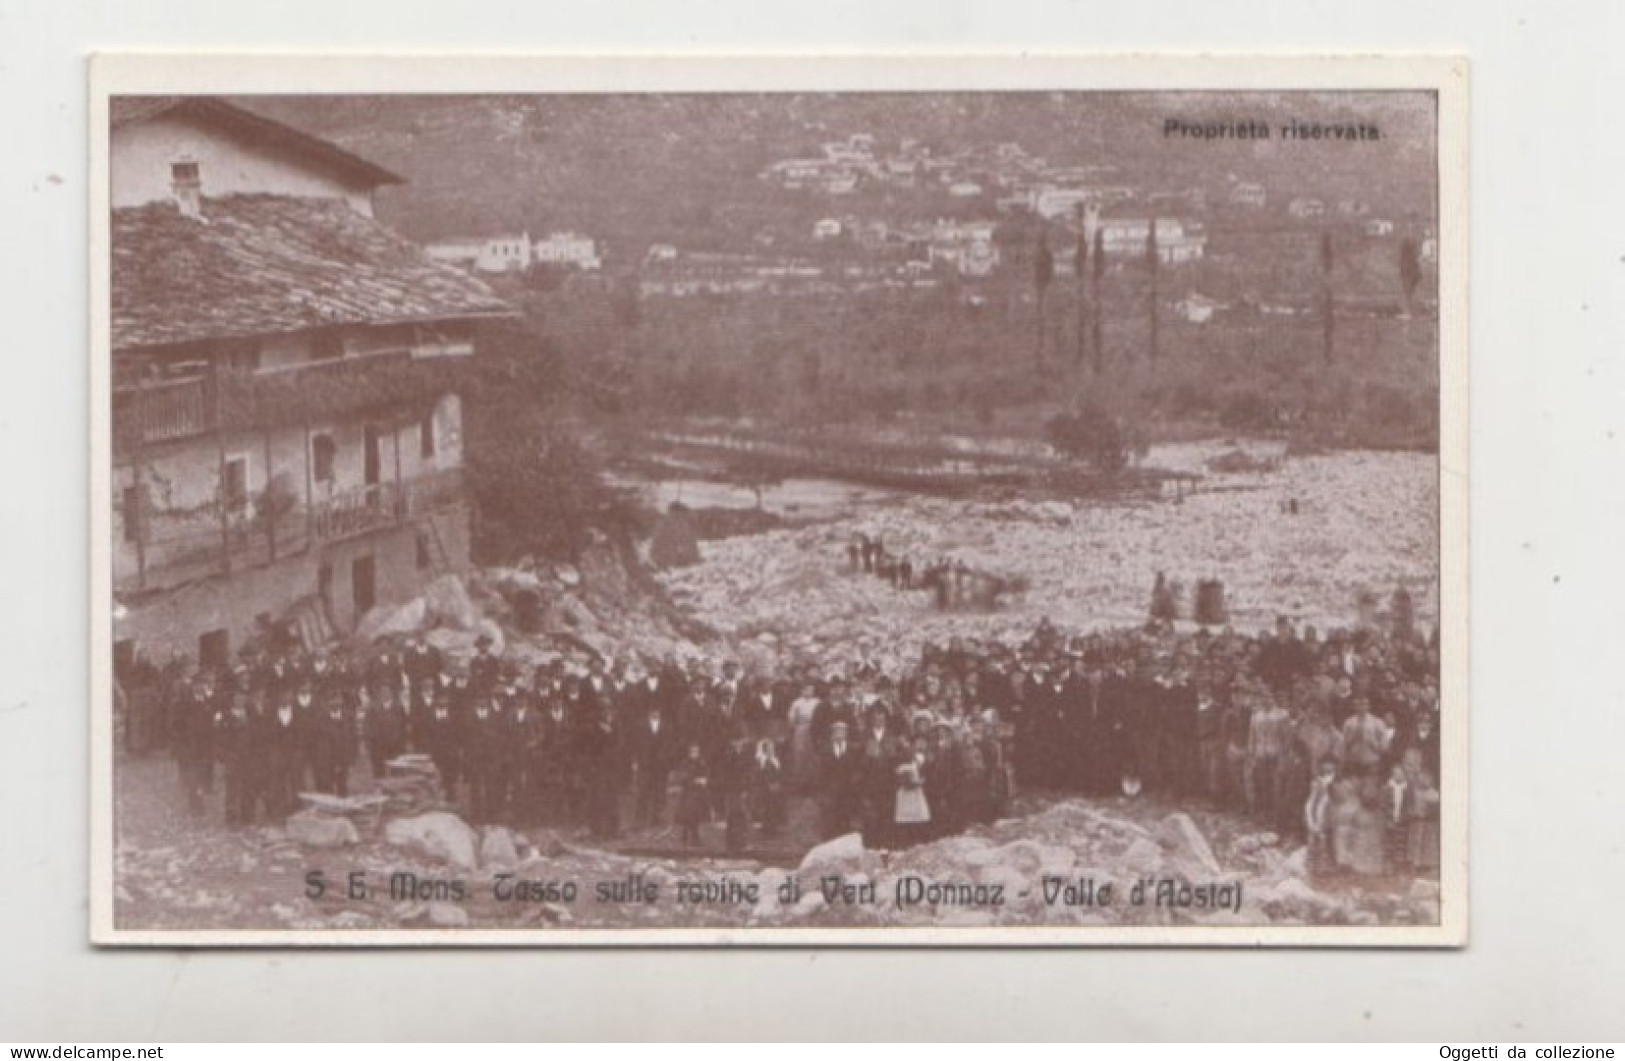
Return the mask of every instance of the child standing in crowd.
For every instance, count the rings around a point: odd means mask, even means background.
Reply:
[[[931,826],[931,810],[925,793],[925,774],[928,755],[926,739],[917,737],[913,742],[910,753],[895,769],[896,784],[892,819],[897,846],[908,846],[926,839]]]
[[[779,836],[784,826],[786,815],[786,798],[784,772],[774,741],[764,738],[757,742],[753,764],[752,791],[753,818],[760,827],[764,838],[774,839]]]
[[[1319,762],[1304,809],[1304,820],[1308,843],[1308,867],[1311,875],[1323,875],[1333,867],[1331,832],[1331,818],[1333,787],[1336,782],[1336,763],[1329,758]]]
[[[710,815],[709,775],[704,764],[700,744],[690,743],[687,748],[686,756],[675,772],[679,793],[677,813],[681,842],[687,846],[698,846],[701,842],[700,826]]]

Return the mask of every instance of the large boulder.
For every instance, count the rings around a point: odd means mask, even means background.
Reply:
[[[427,632],[424,637],[425,642],[433,647],[443,655],[459,661],[465,661],[474,654],[474,643],[478,635],[474,632],[448,629],[435,629]]]
[[[1154,841],[1146,838],[1140,838],[1133,841],[1123,853],[1121,857],[1122,864],[1130,871],[1143,875],[1152,875],[1159,871],[1163,863],[1163,852],[1161,846]]]
[[[430,902],[427,911],[430,923],[436,927],[447,928],[466,928],[470,923],[467,911],[463,908],[453,904],[441,902]]]
[[[776,916],[781,912],[782,901],[779,893],[789,876],[785,870],[777,867],[766,867],[757,876],[758,900],[753,909],[751,916],[758,919]]]
[[[1076,862],[1076,855],[1071,849],[1054,845],[1043,844],[1032,840],[1022,839],[1006,844],[996,850],[995,863],[1013,867],[1030,880],[1045,876],[1064,876],[1071,871]]]
[[[520,861],[519,854],[512,832],[505,827],[495,826],[485,830],[480,847],[480,861],[483,866],[503,870],[511,869]]]
[[[379,605],[368,611],[357,625],[356,636],[361,639],[371,641],[389,637],[412,634],[422,630],[428,625],[428,614],[425,599],[418,597],[404,604],[394,605]]]
[[[335,848],[359,843],[360,837],[354,824],[347,817],[328,815],[306,809],[292,815],[285,822],[285,833],[289,838],[309,847],[322,848]]]
[[[425,587],[423,597],[429,618],[434,625],[465,631],[475,630],[481,617],[478,610],[472,601],[462,580],[456,575],[448,574],[434,580]]]
[[[803,873],[821,870],[835,870],[858,863],[866,853],[861,834],[854,832],[832,839],[814,847],[806,853],[799,867]]]
[[[1206,838],[1187,813],[1179,812],[1167,816],[1159,826],[1159,838],[1168,851],[1168,856],[1177,870],[1189,880],[1200,883],[1219,878],[1223,871]]]
[[[385,839],[391,844],[411,849],[469,870],[476,869],[476,836],[474,830],[455,814],[443,811],[436,811],[409,817],[397,818],[388,822],[385,829]]]

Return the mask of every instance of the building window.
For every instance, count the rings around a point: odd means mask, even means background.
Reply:
[[[353,558],[351,564],[351,584],[354,615],[358,620],[374,607],[376,600],[375,568],[374,559],[371,553]]]
[[[243,457],[234,457],[225,461],[223,468],[222,485],[222,498],[229,513],[237,514],[246,509],[249,500],[247,459]]]
[[[432,565],[432,553],[428,532],[419,529],[416,534],[416,564],[419,571],[428,570]]]
[[[423,418],[420,424],[420,457],[425,460],[431,460],[436,456],[437,446],[434,411],[431,409]]]
[[[311,443],[312,474],[314,482],[330,485],[335,481],[336,445],[330,435],[324,433],[313,436]]]
[[[201,183],[200,164],[195,161],[179,161],[171,163],[171,178],[178,185],[197,185]]]
[[[222,627],[200,634],[198,641],[198,667],[204,670],[223,670],[229,665],[230,659],[229,655],[230,637],[229,632]]]

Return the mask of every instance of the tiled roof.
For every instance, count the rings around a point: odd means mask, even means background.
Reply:
[[[346,180],[367,187],[402,183],[401,177],[326,140],[215,97],[214,96],[120,96],[109,99],[109,122],[114,129],[173,113],[230,132],[262,149],[272,149],[296,155],[315,163]]]
[[[161,202],[113,211],[111,229],[111,329],[113,349],[292,332],[326,325],[448,319],[507,314],[513,311],[478,280],[454,268],[431,261],[414,244],[338,200],[265,195],[240,195],[203,199],[200,220],[184,216],[174,204]]]

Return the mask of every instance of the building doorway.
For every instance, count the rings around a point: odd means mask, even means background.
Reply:
[[[369,487],[376,487],[381,482],[382,448],[382,440],[381,433],[376,425],[367,424],[364,429],[364,482]]]
[[[200,669],[225,671],[229,663],[229,631],[221,628],[206,632],[200,635],[198,641],[198,664]]]
[[[357,622],[376,605],[375,565],[374,558],[370,553],[353,559],[351,565],[351,584],[354,615]]]

